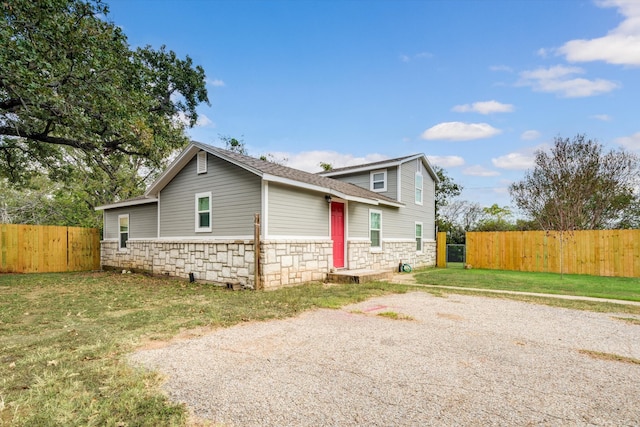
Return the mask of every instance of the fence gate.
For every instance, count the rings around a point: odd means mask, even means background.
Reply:
[[[446,258],[447,266],[451,263],[457,263],[461,264],[460,267],[463,267],[466,259],[466,250],[464,244],[447,244]]]

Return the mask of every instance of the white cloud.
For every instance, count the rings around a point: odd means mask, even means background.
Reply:
[[[420,52],[412,55],[400,54],[399,57],[402,62],[411,62],[412,60],[421,59],[428,59],[433,57],[433,54],[429,52]]]
[[[528,130],[524,132],[523,132],[520,137],[523,140],[533,140],[538,139],[541,135],[542,134],[538,131],[534,130]]]
[[[530,71],[525,71],[520,74],[522,79],[527,80],[538,80],[542,81],[557,80],[576,74],[584,73],[583,69],[579,67],[570,67],[559,65],[546,68],[540,68]]]
[[[463,170],[463,174],[466,175],[484,177],[497,176],[501,174],[499,172],[487,169],[479,165],[475,165],[470,167]]]
[[[608,80],[602,79],[589,80],[589,79],[575,77],[576,74],[583,74],[584,70],[579,67],[568,67],[559,65],[546,68],[539,68],[535,70],[521,72],[518,85],[532,87],[534,91],[556,93],[564,97],[587,97],[607,93],[619,87],[618,84]]]
[[[496,158],[492,158],[492,162],[495,167],[503,169],[514,170],[524,170],[533,168],[534,164],[535,157],[532,150],[527,150],[520,152],[513,152]]]
[[[223,87],[225,86],[225,82],[223,80],[219,79],[207,79],[206,83],[207,82],[210,85],[214,87]]]
[[[493,127],[486,123],[445,122],[436,125],[426,130],[421,134],[421,138],[427,140],[439,140],[462,141],[488,138],[500,134],[502,131]]]
[[[511,67],[504,65],[494,65],[496,66],[491,66],[488,68],[492,71],[509,72],[513,72],[513,70]]]
[[[215,127],[215,126],[214,122],[210,120],[207,116],[199,112],[197,121],[195,126],[204,127]]]
[[[547,58],[549,54],[549,50],[545,48],[540,48],[537,52],[536,51],[537,55],[543,58]]]
[[[414,58],[419,59],[424,58],[428,59],[433,57],[433,54],[429,52],[420,52],[416,54],[415,53]]]
[[[354,156],[350,154],[346,154],[325,150],[315,150],[297,153],[279,152],[274,152],[268,153],[277,159],[287,159],[286,166],[313,173],[322,171],[322,168],[319,166],[320,162],[328,163],[337,168],[375,162],[388,159],[388,156],[375,153],[364,156]]]
[[[613,64],[640,66],[640,3],[636,0],[602,0],[595,3],[601,7],[615,7],[624,18],[622,22],[615,28],[609,31],[607,35],[591,39],[578,39],[569,41],[557,49],[558,54],[564,55],[569,62],[581,62],[602,61]]]
[[[459,156],[455,156],[451,155],[452,156],[427,156],[429,162],[437,166],[444,167],[442,168],[461,166],[465,164],[465,162],[463,158]]]
[[[629,150],[636,151],[640,151],[640,132],[636,132],[636,133],[630,136],[622,137],[616,139],[615,142],[619,144],[625,148]]]
[[[596,119],[602,121],[607,121],[607,122],[612,120],[612,117],[606,114],[599,114],[590,116],[591,118]]]
[[[514,106],[511,104],[505,104],[494,100],[488,101],[476,102],[472,104],[466,104],[454,106],[451,111],[460,112],[474,112],[486,115],[488,114],[506,112],[510,112],[514,111]]]
[[[209,119],[205,114],[199,113],[198,118],[195,125],[197,127],[216,127],[215,123]],[[190,126],[189,125],[189,120],[186,116],[184,112],[180,111],[174,117],[174,121],[182,124],[186,127]]]

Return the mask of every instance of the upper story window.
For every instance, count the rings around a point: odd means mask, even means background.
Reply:
[[[419,205],[423,205],[423,176],[420,172],[416,172],[415,177],[415,203]]]
[[[129,238],[129,215],[127,214],[117,216],[118,218],[119,240],[119,249],[127,249],[127,242]]]
[[[201,151],[197,153],[197,174],[202,174],[207,173],[207,152],[205,151]]]
[[[211,192],[207,192],[205,193],[199,193],[195,195],[195,232],[211,232]]]
[[[387,169],[382,170],[372,171],[370,174],[370,190],[377,192],[383,192],[387,191]]]

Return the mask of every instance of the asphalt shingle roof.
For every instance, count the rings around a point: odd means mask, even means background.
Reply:
[[[341,172],[347,172],[351,170],[355,170],[365,168],[370,169],[368,168],[374,169],[376,166],[385,164],[394,163],[399,163],[407,159],[412,158],[419,156],[419,154],[412,154],[414,155],[405,156],[397,158],[384,160],[370,163],[350,166],[338,168],[334,168],[327,171],[319,172],[319,174],[328,173]]]
[[[396,205],[403,204],[396,200],[352,184],[316,174],[303,171],[234,152],[200,143],[193,143],[200,148],[212,154],[217,155],[223,158],[227,158],[237,163],[242,164],[261,173],[284,178],[306,184],[309,184],[333,190],[349,196],[375,200],[392,203]]]

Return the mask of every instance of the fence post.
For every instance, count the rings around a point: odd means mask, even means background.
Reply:
[[[447,240],[447,232],[438,232],[437,235],[436,263],[436,266],[442,268],[446,268],[446,262]]]

